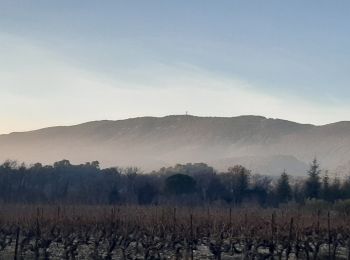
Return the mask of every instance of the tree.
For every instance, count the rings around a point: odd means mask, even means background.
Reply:
[[[65,168],[70,167],[72,166],[69,160],[64,159],[64,160],[59,161],[54,163],[54,168]]]
[[[341,186],[340,180],[338,178],[334,178],[334,179],[331,185],[330,186],[330,196],[329,200],[332,202],[336,201],[337,200],[341,199],[342,195]]]
[[[126,176],[126,196],[127,202],[131,203],[135,203],[137,199],[136,183],[138,176],[140,173],[140,172],[139,168],[135,167],[129,167],[124,170],[124,176]]]
[[[219,178],[213,178],[209,185],[207,190],[206,193],[206,198],[210,201],[220,200],[222,199],[226,200],[228,196],[227,195],[227,191],[225,187],[221,182]]]
[[[156,196],[158,192],[158,191],[155,186],[149,183],[146,183],[138,189],[137,193],[138,199],[138,203],[142,205],[144,205],[151,204]]]
[[[255,174],[250,177],[250,179],[249,198],[251,202],[256,203],[256,202],[261,206],[265,206],[268,201],[270,192],[271,190],[271,185],[272,181],[271,177],[265,176],[259,174]]]
[[[289,201],[291,199],[292,195],[292,189],[290,186],[289,181],[289,177],[286,171],[287,170],[284,170],[281,175],[277,183],[276,191],[277,199],[278,203],[285,203]]]
[[[108,200],[109,204],[117,204],[120,200],[120,195],[118,190],[117,187],[113,187],[113,188],[109,193]]]
[[[347,176],[341,187],[342,195],[342,199],[350,199],[350,176]]]
[[[232,201],[236,204],[241,204],[244,198],[247,194],[248,192],[250,176],[251,172],[243,166],[241,165],[237,165],[229,168],[227,173],[223,174],[223,179],[224,177],[223,183],[225,183],[227,188],[230,193],[232,197]]]
[[[196,187],[196,183],[194,179],[191,177],[187,175],[181,174],[176,174],[169,177],[165,180],[165,192],[171,195],[174,195],[189,194],[194,192]]]
[[[310,168],[308,171],[308,176],[309,176],[305,184],[305,191],[306,197],[311,199],[314,198],[319,198],[320,194],[321,183],[320,182],[320,176],[319,176],[321,172],[320,167],[316,158],[315,158],[312,163],[311,162]]]
[[[331,191],[329,181],[328,171],[327,173],[327,170],[322,180],[322,184],[321,197],[323,200],[330,201],[331,199]]]
[[[284,170],[279,179],[277,184],[276,191],[277,199],[279,203],[283,203],[288,202],[291,198],[291,188],[289,182],[289,177],[285,170]]]
[[[180,174],[184,174],[189,176],[193,178],[196,182],[197,190],[204,201],[205,200],[207,199],[207,192],[210,185],[216,176],[216,174],[214,168],[207,165],[208,164],[202,163],[188,163],[186,164],[177,164],[173,167],[163,168],[161,168],[159,173],[162,174],[168,175]]]

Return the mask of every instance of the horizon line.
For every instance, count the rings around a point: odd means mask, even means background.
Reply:
[[[159,119],[169,117],[173,117],[177,116],[178,117],[182,116],[185,117],[210,118],[228,118],[251,117],[258,117],[266,119],[277,120],[285,121],[302,125],[319,126],[324,126],[339,123],[346,122],[350,122],[350,120],[333,121],[329,123],[323,124],[316,124],[301,122],[280,118],[269,117],[260,115],[246,114],[235,116],[212,116],[196,115],[190,114],[186,112],[185,114],[172,114],[160,116],[149,116],[151,115],[139,116],[129,117],[117,119],[105,119],[86,121],[83,122],[64,125],[59,124],[55,125],[47,126],[31,129],[20,131],[13,131],[6,133],[0,133],[0,136],[8,135],[12,134],[39,131],[45,129],[61,127],[72,127],[91,123],[98,122],[113,122],[129,120],[133,119],[148,118],[157,118]]]

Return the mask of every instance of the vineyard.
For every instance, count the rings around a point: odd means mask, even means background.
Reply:
[[[208,208],[184,208],[125,206],[119,207],[97,206],[30,206],[6,205],[1,207],[0,222],[0,259],[350,259],[350,220],[347,216],[334,212],[291,210]]]

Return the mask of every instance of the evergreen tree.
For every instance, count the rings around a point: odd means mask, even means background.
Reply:
[[[324,200],[329,201],[331,200],[331,191],[329,183],[329,179],[328,172],[327,170],[322,180],[322,192],[321,190],[322,196],[320,197]]]
[[[291,198],[291,188],[289,182],[289,177],[285,170],[284,170],[279,179],[278,182],[277,186],[276,191],[277,198],[279,203],[284,203],[290,200]]]
[[[305,191],[306,197],[310,199],[315,198],[319,198],[320,194],[321,183],[320,182],[320,176],[319,176],[321,172],[320,167],[316,158],[315,158],[312,163],[309,170],[308,169],[308,174],[309,176],[305,184]]]

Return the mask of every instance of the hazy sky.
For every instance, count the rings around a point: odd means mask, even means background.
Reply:
[[[53,125],[65,125],[100,119],[118,119],[145,115],[158,116],[189,113],[194,115],[223,116],[235,116],[243,114],[253,114],[318,124],[350,119],[350,2],[345,0],[331,1],[314,0],[272,1],[229,0],[225,1],[185,0],[112,1],[28,0],[0,0],[0,133],[33,129]]]

